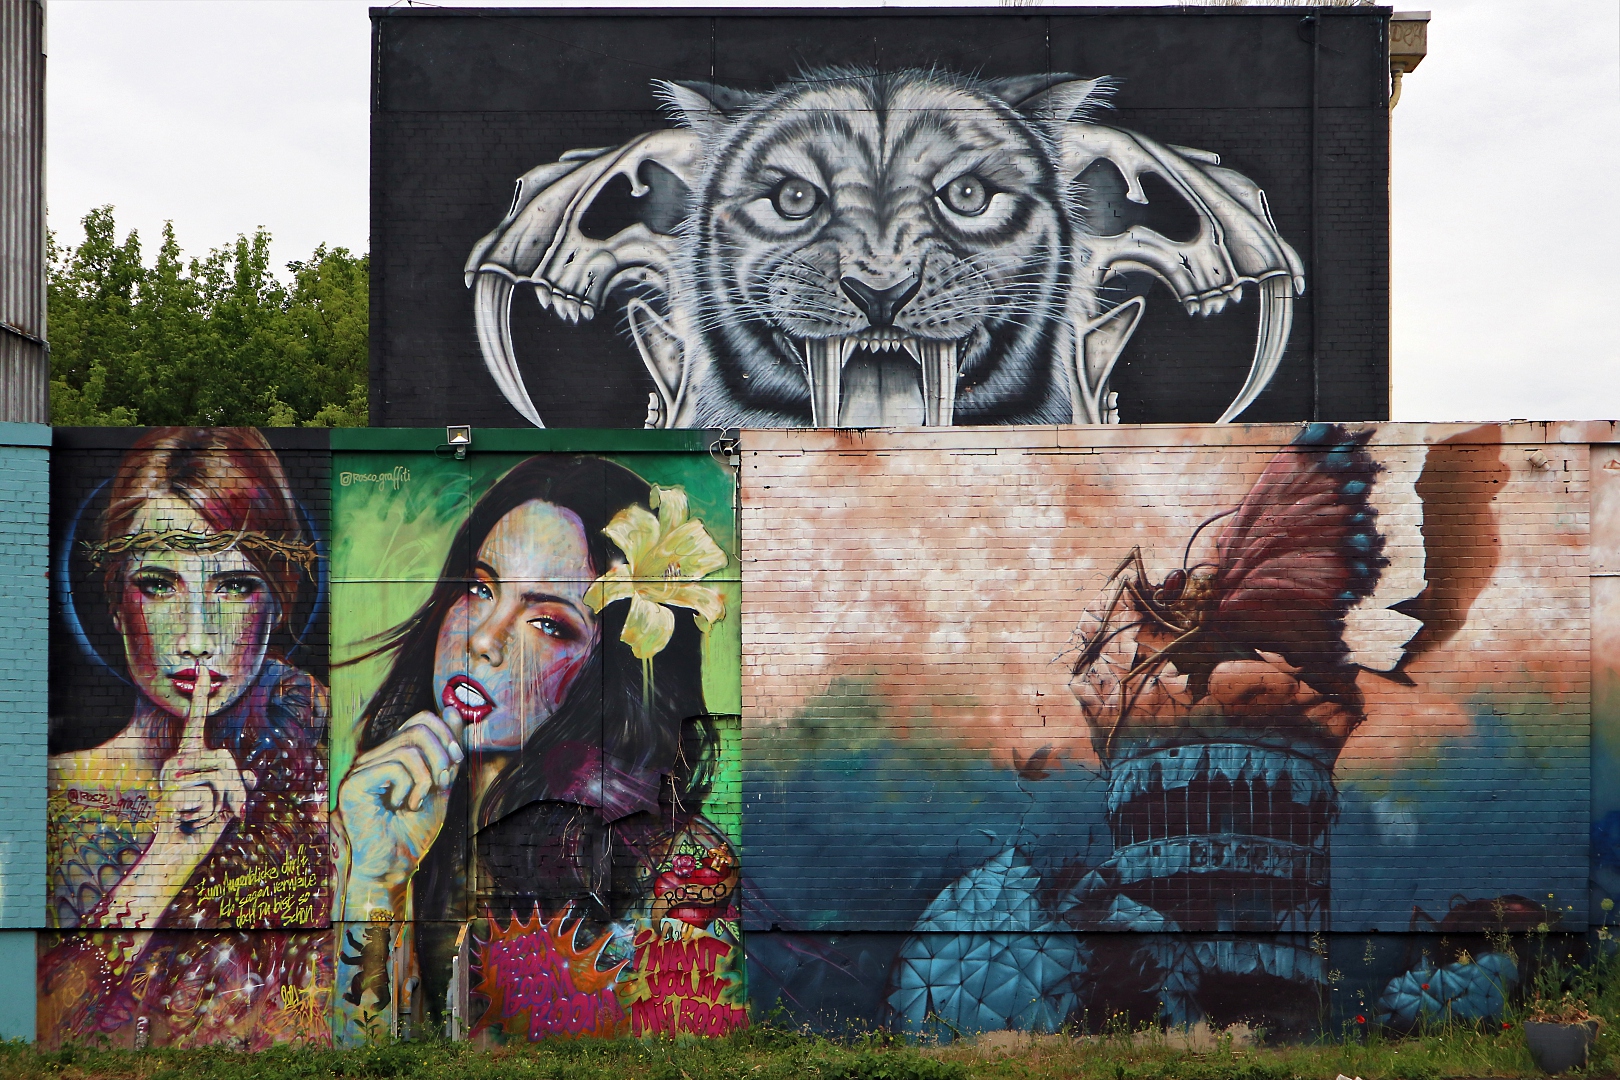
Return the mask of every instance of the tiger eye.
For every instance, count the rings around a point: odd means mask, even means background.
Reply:
[[[976,216],[983,213],[988,205],[992,194],[987,184],[975,174],[969,173],[955,179],[942,187],[936,194],[951,211],[964,216]]]
[[[822,201],[822,192],[815,185],[796,177],[789,177],[779,182],[772,195],[772,201],[778,213],[784,218],[795,220],[806,218],[815,211]]]

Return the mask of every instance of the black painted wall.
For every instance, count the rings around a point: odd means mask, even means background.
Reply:
[[[1306,282],[1281,370],[1244,421],[1373,420],[1388,416],[1388,115],[1387,8],[966,10],[865,13],[606,13],[374,8],[371,421],[375,425],[523,425],[485,370],[474,333],[472,297],[461,276],[469,251],[506,213],[517,176],[572,149],[609,146],[668,124],[648,86],[652,79],[696,79],[761,91],[819,65],[870,65],[884,70],[935,65],[990,77],[1056,71],[1118,79],[1115,107],[1098,120],[1213,153],[1264,188],[1279,231],[1305,262]],[[1212,421],[1241,384],[1252,354],[1256,303],[1252,297],[1212,318],[1189,317],[1161,285],[1153,285],[1147,313],[1113,378],[1123,422]],[[513,302],[513,334],[531,396],[551,426],[640,427],[652,384],[627,336],[618,304],[587,324],[565,324],[522,290]]]

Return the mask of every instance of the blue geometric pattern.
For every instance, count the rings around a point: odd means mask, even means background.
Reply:
[[[1078,1004],[1077,986],[1089,956],[1077,935],[1062,930],[1043,909],[1038,899],[1039,875],[1010,847],[995,858],[954,882],[926,909],[896,961],[889,1005],[904,1031],[917,1032],[936,1022],[963,1034],[994,1030],[1056,1031]]]
[[[1419,1023],[1452,1020],[1470,1021],[1500,1018],[1507,998],[1519,981],[1515,961],[1505,953],[1491,953],[1479,957],[1470,963],[1452,963],[1436,969],[1427,963],[1390,981],[1379,1001],[1380,1023],[1399,1028],[1411,1028]]]

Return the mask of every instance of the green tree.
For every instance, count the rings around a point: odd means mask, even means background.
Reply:
[[[52,423],[60,425],[120,425],[363,426],[367,420],[369,257],[322,245],[306,260],[288,263],[291,281],[284,285],[270,270],[268,234],[261,229],[199,259],[184,260],[169,223],[152,267],[144,266],[137,232],[118,240],[112,206],[95,209],[83,218],[84,241],[76,247],[61,247],[51,238],[48,288]]]

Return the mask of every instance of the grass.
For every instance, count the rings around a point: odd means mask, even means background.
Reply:
[[[414,1042],[347,1050],[282,1047],[250,1055],[222,1048],[121,1050],[75,1047],[43,1052],[22,1043],[0,1043],[0,1080],[521,1080],[1050,1080],[1078,1078],[1094,1080],[1333,1080],[1338,1074],[1380,1080],[1539,1076],[1516,1020],[1537,1003],[1573,994],[1603,1023],[1585,1077],[1620,1076],[1620,960],[1604,931],[1597,962],[1581,968],[1557,962],[1541,939],[1530,999],[1503,1025],[1442,1024],[1410,1037],[1389,1037],[1377,1030],[1292,1045],[1253,1045],[1229,1035],[1192,1039],[1155,1030],[1121,1031],[1103,1036],[1030,1038],[1004,1033],[948,1045],[912,1045],[878,1032],[836,1040],[763,1022],[727,1038],[553,1042],[485,1050],[464,1043]],[[1518,955],[1535,952],[1523,942]]]
[[[1340,1073],[1375,1080],[1437,1080],[1444,1077],[1538,1077],[1517,1025],[1494,1033],[1458,1027],[1411,1038],[1385,1039],[1373,1032],[1366,1040],[1273,1047],[1243,1045],[1227,1037],[1195,1050],[1154,1034],[1081,1038],[1052,1036],[1000,1046],[912,1047],[878,1035],[839,1041],[763,1027],[724,1039],[632,1040],[543,1044],[488,1050],[452,1043],[405,1043],[352,1050],[281,1048],[250,1055],[220,1048],[140,1051],[76,1048],[44,1052],[16,1043],[0,1046],[0,1080],[327,1080],[594,1080],[606,1077],[622,1080],[925,1080],[1088,1078],[1099,1080],[1283,1080],[1294,1077],[1331,1079]],[[1620,1061],[1616,1036],[1606,1028],[1586,1076],[1613,1076]]]

